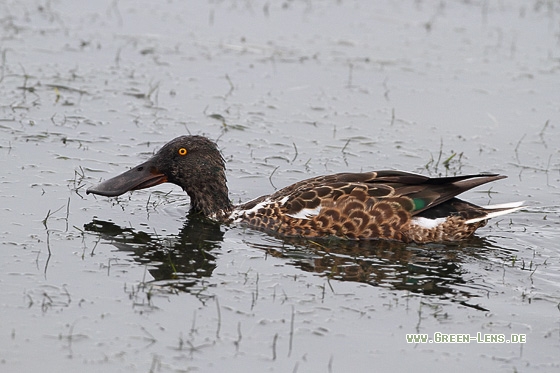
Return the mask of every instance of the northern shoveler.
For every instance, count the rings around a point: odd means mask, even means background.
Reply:
[[[507,177],[496,174],[482,174],[434,178],[401,171],[375,171],[360,173],[341,173],[307,179],[281,189],[270,195],[262,196],[244,204],[234,206],[230,200],[226,183],[225,162],[215,143],[203,136],[181,136],[164,145],[151,159],[121,174],[87,190],[87,194],[96,194],[110,197],[168,182],[178,185],[190,196],[191,208],[211,219],[227,223],[243,223],[251,227],[284,236],[315,237],[335,236],[354,240],[387,239],[418,243],[462,240],[470,236],[489,219],[518,210],[523,207],[521,202],[489,206],[478,206],[454,197],[476,186]]]

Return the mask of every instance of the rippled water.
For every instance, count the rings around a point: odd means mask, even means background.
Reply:
[[[560,210],[559,93],[560,50],[558,46],[560,4],[554,1],[474,2],[271,2],[249,1],[150,2],[106,1],[82,3],[61,0],[53,2],[12,1],[0,5],[0,140],[1,184],[0,279],[2,319],[0,326],[0,366],[3,371],[229,371],[350,371],[376,366],[379,370],[432,370],[553,371],[558,370],[560,282],[559,244]],[[497,172],[510,177],[466,194],[466,200],[481,204],[526,200],[525,210],[491,222],[471,240],[455,245],[413,245],[380,241],[360,245],[341,241],[285,240],[241,227],[216,225],[188,214],[188,197],[175,186],[165,185],[111,199],[85,195],[86,188],[140,163],[170,139],[186,133],[203,134],[217,141],[226,160],[232,201],[246,201],[301,179],[326,173],[394,168],[434,175]],[[407,344],[406,333],[526,334],[526,344]]]

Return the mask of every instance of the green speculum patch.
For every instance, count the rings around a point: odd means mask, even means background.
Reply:
[[[414,204],[414,210],[412,211],[416,211],[421,209],[425,207],[426,205],[426,201],[420,198],[413,198],[412,200]]]

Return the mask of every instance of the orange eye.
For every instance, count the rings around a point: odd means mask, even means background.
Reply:
[[[178,154],[182,156],[185,156],[187,153],[187,149],[185,148],[181,148],[178,150]]]

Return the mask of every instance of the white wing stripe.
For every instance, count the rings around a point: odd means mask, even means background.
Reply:
[[[321,206],[320,205],[313,209],[305,208],[304,208],[296,213],[294,214],[286,214],[289,216],[296,219],[310,219],[314,216],[317,216],[321,210]]]

